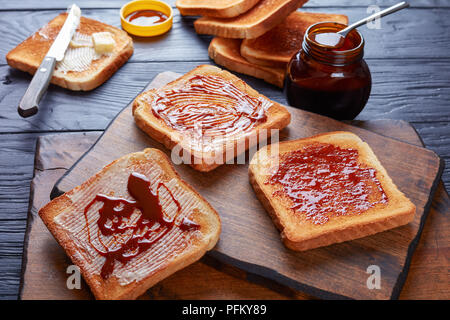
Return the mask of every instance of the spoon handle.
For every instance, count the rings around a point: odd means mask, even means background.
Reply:
[[[346,37],[349,32],[355,28],[356,28],[360,26],[377,18],[380,18],[387,15],[395,12],[404,8],[409,7],[409,3],[408,3],[404,1],[397,4],[386,9],[373,14],[370,16],[358,21],[354,23],[342,30],[337,33],[341,35],[341,36]]]

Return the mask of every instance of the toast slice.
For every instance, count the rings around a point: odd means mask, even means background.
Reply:
[[[81,17],[79,26],[73,38],[76,42],[75,46],[70,45],[65,54],[64,60],[57,63],[56,68],[51,79],[51,83],[68,89],[77,91],[81,90],[85,91],[94,89],[100,85],[108,79],[129,59],[133,52],[133,42],[126,32],[114,27],[89,18]],[[45,56],[64,23],[68,13],[62,13],[56,17],[35,33],[9,52],[6,57],[7,63],[12,67],[29,73],[34,74]],[[91,35],[98,32],[110,32],[115,42],[115,47],[111,53],[100,55],[96,54],[94,48],[90,47]]]
[[[79,267],[81,273],[97,299],[134,299],[143,294],[147,289],[168,276],[200,259],[208,250],[212,249],[218,240],[221,228],[219,216],[206,200],[181,179],[164,153],[156,149],[149,149],[126,155],[112,162],[81,185],[55,199],[39,210],[40,217],[75,265]]]
[[[261,0],[252,8],[246,12],[236,17],[224,19],[225,18],[204,17],[200,18],[194,22],[194,26],[197,33],[214,35],[226,38],[256,38],[273,28],[278,24],[292,12],[303,5],[308,0]]]
[[[191,165],[196,171],[209,171],[235,158],[257,144],[259,140],[266,139],[275,132],[270,129],[281,130],[290,123],[290,114],[285,107],[260,94],[234,75],[217,67],[209,65],[201,65],[190,71],[181,77],[161,88],[147,91],[139,95],[133,103],[133,113],[137,126],[151,137],[165,145],[168,149],[172,149],[172,159],[182,153],[182,162]]]
[[[214,60],[218,64],[225,67],[230,70],[252,76],[263,80],[279,87],[283,87],[285,75],[285,68],[276,68],[261,66],[248,61],[241,56],[240,51],[242,40],[240,39],[232,39],[216,37],[212,39],[212,40],[209,46],[208,51],[210,58]]]
[[[196,16],[198,15],[211,17],[226,18],[230,18],[235,17],[247,11],[255,5],[259,0],[189,0],[176,0],[176,6],[179,10],[181,15],[185,16],[188,15]]]
[[[285,68],[290,59],[297,51],[301,49],[304,34],[310,25],[320,22],[331,21],[344,24],[348,24],[348,16],[337,14],[316,13],[295,11],[275,27],[259,37],[254,39],[244,39],[240,49],[241,55],[247,60],[252,63],[264,66]]]
[[[301,251],[359,238],[407,224],[413,220],[415,212],[415,206],[395,185],[369,146],[356,135],[349,132],[331,132],[307,138],[273,144],[259,150],[254,156],[249,168],[249,178],[257,196],[270,215],[276,226],[280,231],[283,243],[292,250]]]

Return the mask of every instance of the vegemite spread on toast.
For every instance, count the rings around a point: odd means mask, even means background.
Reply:
[[[213,137],[218,136],[227,136],[243,132],[247,132],[259,124],[265,122],[267,118],[265,112],[271,105],[270,101],[262,97],[254,97],[241,90],[231,82],[221,77],[210,75],[194,75],[182,88],[174,88],[158,93],[152,104],[152,112],[154,116],[164,121],[166,125],[176,130],[184,132],[188,131],[196,135]]]
[[[163,182],[159,183],[154,193],[150,187],[150,182],[144,175],[134,172],[129,177],[127,187],[130,194],[135,200],[130,200],[98,194],[84,209],[84,214],[89,242],[96,251],[106,259],[101,270],[101,275],[105,280],[112,274],[116,260],[124,264],[141,253],[149,249],[175,226],[184,231],[195,230],[201,228],[198,224],[185,217],[178,226],[174,223],[181,210],[181,205],[169,189]],[[97,222],[101,247],[95,246],[90,238],[94,236],[91,232],[88,221],[88,212],[93,204],[99,202],[103,203],[98,211],[99,215]],[[166,217],[159,200],[161,188],[165,188],[169,194],[177,208],[176,214],[170,218]],[[100,238],[100,234],[105,237],[113,236],[115,240],[113,245],[106,245]],[[140,215],[137,220],[132,218],[134,211],[139,209]]]
[[[274,195],[288,198],[291,204],[291,208],[295,213],[304,217],[315,224],[323,224],[329,221],[332,216],[340,216],[356,214],[362,214],[369,209],[377,205],[382,205],[388,203],[388,198],[376,176],[377,171],[358,162],[359,151],[355,149],[345,149],[329,144],[316,143],[305,147],[300,150],[291,151],[280,155],[278,170],[273,173],[265,183],[277,186]]]

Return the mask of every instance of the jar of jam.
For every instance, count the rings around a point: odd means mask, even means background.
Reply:
[[[341,120],[353,119],[361,112],[368,100],[371,89],[371,75],[368,67],[363,58],[364,40],[361,34],[355,29],[349,33],[340,47],[333,47],[336,43],[327,43],[327,34],[331,36],[347,26],[333,22],[324,22],[315,24],[309,27],[304,36],[301,50],[292,57],[288,65],[285,83],[285,93],[289,104],[295,107]],[[336,41],[330,37],[331,42]]]

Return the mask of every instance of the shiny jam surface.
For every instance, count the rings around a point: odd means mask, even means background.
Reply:
[[[130,194],[135,200],[129,200],[121,198],[110,197],[105,195],[99,194],[86,206],[84,212],[89,241],[98,253],[106,258],[101,270],[102,279],[106,279],[112,274],[116,260],[124,264],[141,253],[147,250],[174,227],[176,218],[181,211],[180,203],[175,199],[169,189],[161,182],[158,184],[157,191],[153,192],[150,187],[150,182],[146,177],[138,173],[132,173],[129,177],[127,188]],[[99,240],[102,246],[101,250],[91,243],[91,232],[89,231],[87,214],[92,205],[97,202],[104,203],[98,212],[100,216],[97,222],[100,233],[104,236],[114,236],[116,244],[120,244],[112,248],[103,243],[99,234]],[[166,188],[177,207],[177,213],[170,219],[166,217],[159,201],[159,193],[161,188]],[[196,230],[200,228],[199,225],[185,217],[178,227],[183,231]],[[135,210],[139,210],[140,214],[139,218],[131,223],[130,219]]]
[[[158,24],[163,22],[167,20],[168,16],[163,13],[159,11],[153,10],[137,10],[139,11],[135,11],[128,15],[125,19],[129,22],[135,25],[144,26],[150,26]]]
[[[153,100],[152,111],[155,116],[161,119],[169,126],[184,133],[188,132],[197,136],[207,136],[212,137],[230,135],[242,132],[247,132],[260,123],[265,122],[267,118],[265,112],[271,105],[270,101],[261,97],[253,97],[240,90],[231,82],[221,77],[209,75],[195,75],[181,88],[176,88],[157,93],[157,97]]]
[[[357,214],[361,214],[376,205],[382,205],[388,203],[388,198],[376,176],[376,170],[362,165],[358,163],[358,151],[354,149],[344,149],[328,144],[314,144],[299,150],[289,152],[281,155],[278,170],[264,183],[279,186],[273,194],[288,198],[292,204],[291,208],[295,214],[301,215],[314,224],[323,224],[329,221],[332,216],[339,216]]]

